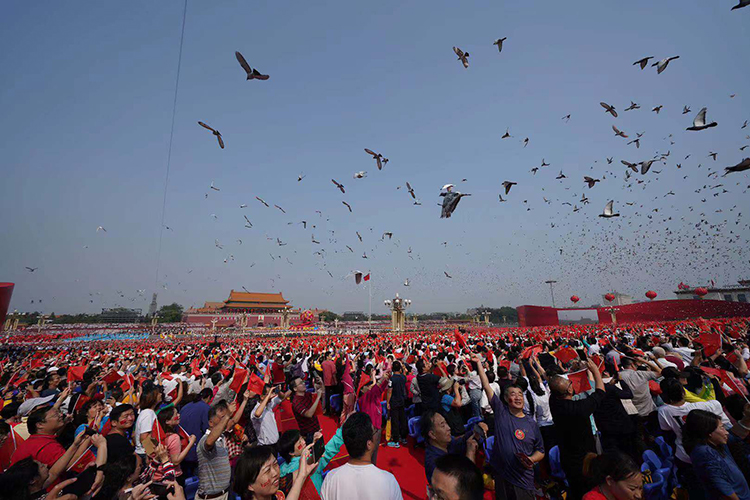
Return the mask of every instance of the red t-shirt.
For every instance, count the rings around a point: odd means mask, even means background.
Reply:
[[[11,457],[11,465],[16,463],[25,458],[30,457],[51,467],[61,456],[65,454],[65,448],[57,441],[53,435],[42,435],[36,434],[30,436],[27,440],[20,444]]]
[[[602,494],[599,486],[597,486],[583,496],[583,500],[607,500],[607,497],[603,494]]]
[[[294,396],[292,402],[293,412],[298,424],[300,432],[304,435],[315,432],[320,430],[320,425],[316,414],[309,418],[303,415],[313,404],[316,396],[315,397],[312,393],[306,392],[304,396]]]

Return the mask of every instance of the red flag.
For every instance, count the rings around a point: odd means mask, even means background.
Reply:
[[[566,346],[560,349],[556,350],[553,355],[563,363],[567,363],[576,358],[578,354],[575,349]]]
[[[235,370],[232,382],[229,389],[233,391],[238,394],[245,380],[248,370],[237,367]]]
[[[591,388],[590,382],[588,378],[588,371],[585,369],[580,371],[568,374],[568,378],[572,383],[574,392],[577,394],[590,390]]]
[[[454,334],[456,342],[457,342],[459,346],[463,349],[468,349],[468,346],[466,341],[462,334],[457,330],[456,330]]]
[[[369,281],[370,279],[370,273],[369,273],[363,277],[363,281]]]
[[[123,378],[116,370],[112,370],[111,372],[106,375],[103,379],[103,382],[107,384],[111,384]]]
[[[167,435],[166,433],[160,424],[158,419],[156,419],[153,424],[151,433],[152,437],[156,440],[157,444],[165,444],[166,439]]]
[[[265,383],[263,380],[254,373],[250,375],[248,383],[248,390],[256,394],[262,394]]]
[[[521,353],[521,357],[525,359],[527,359],[533,356],[533,355],[541,353],[543,349],[541,345],[536,345],[525,348]]]
[[[82,365],[80,366],[72,366],[68,369],[67,374],[67,379],[70,381],[74,381],[78,380],[81,381],[83,380],[83,376],[87,368],[87,365]]]
[[[721,337],[719,333],[711,332],[704,332],[700,336],[694,340],[700,343],[704,348],[705,355],[709,357],[716,353],[721,346]]]
[[[357,397],[358,397],[363,386],[367,385],[371,380],[369,376],[365,374],[361,375],[357,390]]]

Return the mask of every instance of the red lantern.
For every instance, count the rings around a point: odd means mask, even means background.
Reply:
[[[705,296],[708,292],[707,288],[703,287],[699,287],[694,290],[694,293],[700,297],[701,297]]]
[[[607,301],[611,302],[615,299],[615,295],[611,293],[607,293],[604,297]]]
[[[570,297],[570,299],[573,303],[577,303],[580,300],[578,296],[574,295]]]
[[[655,299],[657,297],[657,293],[653,291],[650,290],[646,292],[645,296],[651,300]]]

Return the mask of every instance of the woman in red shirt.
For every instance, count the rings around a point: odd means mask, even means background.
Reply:
[[[643,478],[640,470],[629,456],[619,452],[610,452],[594,457],[588,464],[589,474],[595,479],[598,485],[583,496],[583,500],[641,500],[643,496]]]

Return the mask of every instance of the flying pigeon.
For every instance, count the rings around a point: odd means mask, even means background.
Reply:
[[[652,107],[652,111],[656,112],[658,115],[663,107],[663,105],[659,105],[653,108]]]
[[[607,157],[606,160],[608,164],[611,164],[613,161],[613,157]]]
[[[344,194],[345,194],[345,190],[343,184],[338,183],[336,180],[332,179],[331,179],[332,181],[340,191]]]
[[[620,215],[621,214],[617,214],[613,213],[613,199],[606,204],[606,205],[602,214],[599,214],[599,217],[607,218],[616,217]]]
[[[388,231],[387,231],[383,233],[383,235],[381,239],[385,239],[386,236],[390,239],[388,240],[392,239],[393,233]]]
[[[465,194],[455,191],[457,192],[452,191],[454,185],[448,184],[441,189],[446,192],[441,192],[440,196],[444,198],[442,203],[441,218],[450,218],[452,214],[455,210],[461,198],[465,196],[470,196],[470,194]]]
[[[509,133],[509,129],[506,128],[506,133],[500,138],[502,139],[509,138],[512,136]]]
[[[545,161],[544,157],[540,166],[542,167],[549,166],[550,166],[550,164],[545,162]]]
[[[217,191],[217,193],[221,189],[214,186],[214,182],[212,180],[210,187],[210,189]]]
[[[670,61],[674,60],[679,58],[681,56],[673,56],[661,60],[653,64],[652,63],[652,67],[657,67],[657,74],[659,74],[663,72],[667,67]]]
[[[245,214],[244,218],[245,220],[247,225],[251,228],[252,228],[252,224],[251,222]]]
[[[502,198],[502,194],[499,194],[499,202],[506,202],[507,200]]]
[[[745,171],[750,169],[750,158],[746,158],[741,162],[736,165],[729,167],[725,167],[725,175],[732,172],[740,172]]]
[[[684,106],[683,109],[682,114],[686,114],[690,112],[691,112],[691,110],[688,106]]]
[[[366,171],[358,171],[360,172],[356,172],[353,177],[356,179],[360,179],[366,177],[367,173]]]
[[[100,230],[106,233],[108,231],[102,226],[98,226],[96,230],[96,232],[99,232]]]
[[[351,214],[352,211],[352,208],[351,207],[347,202],[343,201],[341,202],[347,207]]]
[[[38,269],[38,267],[34,268],[26,266],[25,265],[25,269],[32,273]]]
[[[628,135],[621,131],[615,126],[613,124],[612,128],[615,133],[615,135],[620,137],[627,138],[628,138]]]
[[[251,68],[242,55],[239,51],[236,51],[235,54],[238,61],[241,66],[247,74],[247,80],[251,80],[255,79],[262,80],[268,80],[269,75],[263,75],[256,69]]]
[[[717,122],[706,123],[706,114],[707,108],[703,107],[695,118],[693,122],[693,126],[685,129],[691,131],[698,131],[717,126]]]
[[[508,195],[510,190],[513,185],[517,185],[517,182],[505,181],[501,184],[504,186],[505,190],[505,194]]]
[[[266,202],[261,198],[256,196],[255,198],[262,203],[267,207],[269,207],[268,203]]]
[[[286,213],[284,209],[278,205],[275,204],[274,207],[278,209],[284,213]]]
[[[469,59],[469,53],[467,52],[465,53],[460,49],[454,46],[453,50],[458,57],[458,61],[459,59],[467,70],[469,66],[468,57]]]
[[[373,159],[375,159],[377,163],[378,170],[382,170],[383,166],[383,160],[384,158],[382,154],[373,152],[373,151],[367,148],[363,149],[369,154],[372,155]]]
[[[567,177],[563,174],[562,169],[559,174],[556,178],[558,180],[566,178]]]
[[[644,175],[648,172],[651,167],[652,163],[657,160],[647,160],[649,161],[644,161],[640,163],[641,167],[640,171],[642,175]]]
[[[604,102],[600,102],[600,104],[605,110],[605,112],[610,113],[613,117],[617,117],[618,115],[615,109],[615,107],[608,104]]]
[[[218,142],[221,149],[224,149],[224,144],[223,139],[221,133],[217,130],[214,129],[205,123],[201,121],[198,121],[198,124],[203,127],[207,129],[213,133],[213,135],[217,137]]]
[[[596,183],[601,181],[599,180],[601,179],[595,179],[588,176],[584,176],[584,182],[587,183],[587,184],[589,188],[593,188]]]
[[[416,197],[413,189],[408,181],[406,183],[407,190],[412,197],[412,198],[416,200]]]
[[[404,286],[410,286],[409,279],[407,278],[404,283]]]
[[[239,208],[242,209],[246,208],[247,206],[247,204],[241,204]]]
[[[649,56],[641,59],[633,63],[633,65],[640,65],[642,71],[647,65],[649,60],[654,58],[654,56]]]
[[[629,145],[635,143],[636,147],[639,148],[640,146],[640,138],[637,138],[633,140],[628,142],[627,144]]]
[[[448,278],[452,278],[452,276],[448,274],[448,273],[444,271],[445,276]]]
[[[750,0],[739,0],[739,2],[737,5],[733,6],[731,10],[734,10],[749,6],[750,4]]]
[[[508,37],[503,37],[503,38],[495,40],[495,42],[493,42],[493,45],[496,45],[498,48],[499,52],[502,52],[503,47],[503,43],[507,38]],[[467,54],[466,54],[467,56],[469,55]]]
[[[629,107],[624,110],[625,111],[633,110],[636,109],[640,109],[640,105],[632,101]]]
[[[307,176],[305,175],[300,174],[298,177],[297,181],[299,182],[305,178]]]

